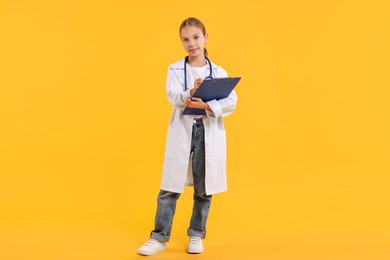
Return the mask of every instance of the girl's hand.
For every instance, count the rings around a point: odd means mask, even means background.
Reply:
[[[194,95],[196,91],[202,83],[204,80],[205,79],[199,78],[195,80],[194,83],[194,87],[195,88],[191,89],[190,93],[192,97]]]
[[[194,97],[193,97],[186,100],[186,107],[192,108],[205,109],[211,111],[211,110],[208,104],[202,101],[202,99]]]

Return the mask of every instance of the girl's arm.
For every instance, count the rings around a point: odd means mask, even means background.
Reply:
[[[208,102],[207,103],[210,108],[211,111],[206,111],[209,116],[213,117],[217,117],[221,116],[224,117],[229,115],[234,112],[238,98],[236,92],[233,90],[230,95],[226,98],[218,100],[212,100]],[[219,68],[219,72],[217,76],[219,78],[223,78],[228,77],[228,76],[227,72],[220,67]]]
[[[230,95],[226,98],[218,100],[212,100],[208,102],[207,103],[210,108],[211,112],[208,112],[208,115],[212,117],[218,117],[220,116],[225,117],[229,115],[234,112],[238,98],[234,90],[233,90]]]
[[[166,87],[166,94],[168,98],[169,101],[173,107],[181,110],[185,110],[184,109],[186,105],[186,100],[191,97],[190,90],[184,91],[184,87],[180,81],[178,79],[174,69],[170,67],[169,66],[168,73]]]

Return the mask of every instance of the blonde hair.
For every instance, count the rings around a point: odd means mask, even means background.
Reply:
[[[189,25],[190,26],[194,26],[198,28],[202,31],[203,35],[206,35],[206,30],[204,24],[198,19],[193,17],[189,17],[181,23],[179,30],[179,36],[183,28]],[[208,53],[205,47],[204,49],[204,53],[205,57],[208,57]]]

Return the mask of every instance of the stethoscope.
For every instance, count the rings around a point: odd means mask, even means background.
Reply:
[[[187,87],[187,71],[186,67],[187,67],[188,56],[186,56],[184,62],[184,72],[185,90],[186,92],[188,88]],[[206,57],[205,57],[208,63],[209,63],[209,67],[210,71],[209,76],[206,77],[205,80],[209,79],[213,79],[212,74],[212,66],[210,60]]]

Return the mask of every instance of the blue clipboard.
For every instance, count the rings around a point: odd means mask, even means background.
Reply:
[[[201,98],[205,102],[216,99],[217,100],[222,99],[228,97],[233,90],[241,79],[241,77],[236,77],[232,78],[230,77],[228,78],[205,79],[195,93],[193,97]],[[206,111],[204,109],[190,108],[186,107],[183,112],[183,115],[206,115]]]

